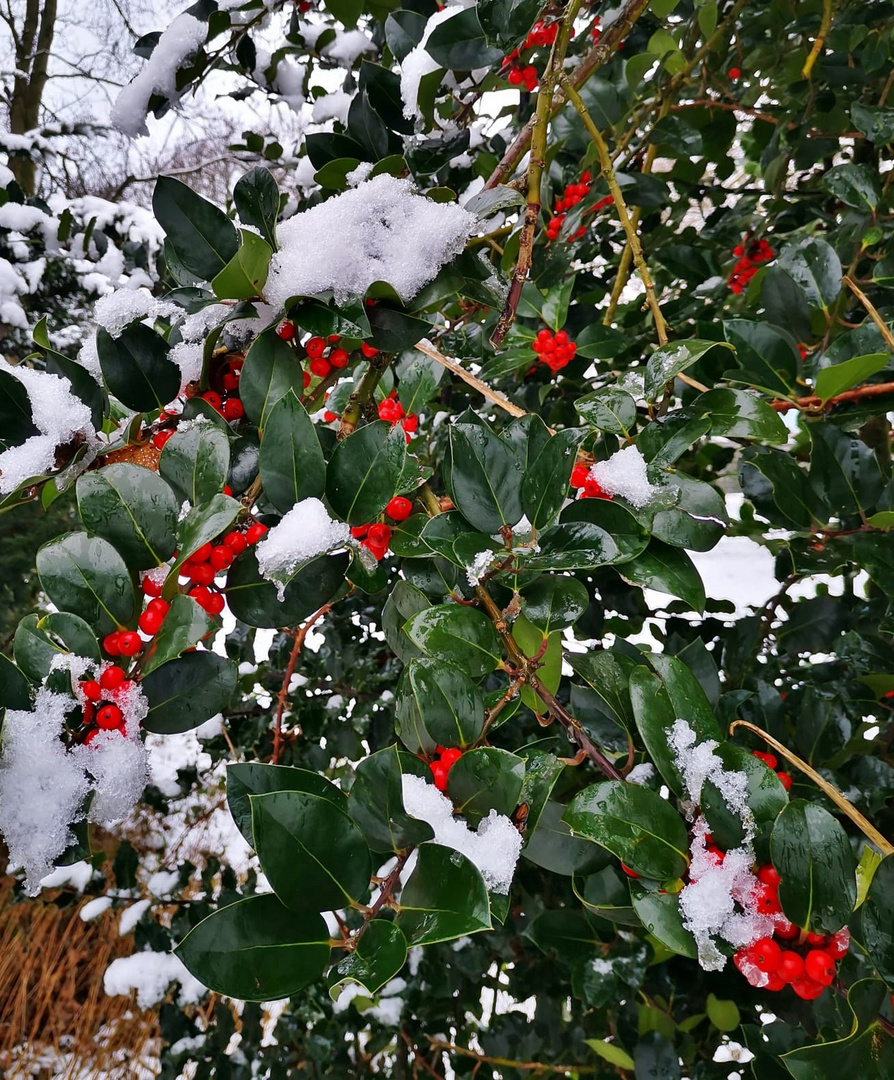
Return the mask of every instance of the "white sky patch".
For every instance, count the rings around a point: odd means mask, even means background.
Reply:
[[[291,296],[317,294],[332,288],[337,302],[363,295],[373,282],[381,279],[392,285],[405,301],[410,299],[435,277],[441,266],[462,250],[475,222],[474,216],[454,203],[437,203],[416,192],[410,181],[381,175],[294,216],[278,227],[279,251],[272,258],[265,293],[272,304],[281,308]]]
[[[331,518],[323,503],[319,499],[309,498],[297,503],[267,534],[256,549],[259,568],[262,575],[277,584],[281,600],[284,593],[284,585],[295,573],[300,566],[317,556],[345,545],[350,538],[350,530],[348,526]]]
[[[646,462],[641,453],[635,446],[631,445],[620,450],[605,461],[596,462],[590,469],[590,475],[608,494],[620,496],[637,508],[642,508],[649,502],[658,489],[648,480]]]
[[[33,421],[40,434],[29,437],[21,445],[11,448],[0,454],[0,494],[10,494],[31,478],[45,475],[55,470],[56,448],[69,442],[77,435],[82,435],[89,444],[95,442],[95,431],[92,424],[90,409],[71,392],[70,383],[59,376],[20,365],[5,365],[0,369],[18,379],[25,388],[31,405]]]
[[[480,822],[477,832],[473,832],[463,820],[454,817],[454,808],[452,802],[423,778],[404,774],[402,778],[402,792],[405,811],[411,816],[429,823],[435,832],[432,841],[462,853],[476,866],[490,890],[503,894],[509,891],[522,844],[522,838],[510,819],[493,810]]]
[[[126,135],[135,136],[148,134],[146,115],[150,98],[157,92],[175,102],[179,96],[176,85],[177,70],[205,43],[207,36],[207,24],[184,12],[178,16],[162,34],[150,58],[135,79],[121,91],[112,110],[112,124]]]

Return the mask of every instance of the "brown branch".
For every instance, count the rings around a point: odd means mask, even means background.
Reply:
[[[590,50],[570,75],[571,83],[576,88],[582,86],[597,69],[613,57],[619,45],[648,6],[649,0],[628,0],[618,17],[606,30],[599,43]],[[531,145],[534,128],[534,118],[526,123],[486,182],[485,188],[492,188],[504,183]],[[552,117],[563,108],[567,99],[561,89],[550,103],[550,113]]]
[[[843,279],[844,283],[862,303],[873,322],[879,330],[889,348],[894,352],[894,335],[866,294],[856,285],[849,273]]]
[[[570,740],[584,750],[594,765],[610,779],[619,780],[624,779],[619,771],[595,745],[583,729],[580,723],[541,681],[532,667],[530,660],[520,648],[511,633],[502,612],[485,587],[480,584],[473,589],[476,597],[496,629],[516,671],[518,682],[527,684],[546,706],[549,713],[562,726]]]
[[[277,697],[277,707],[274,724],[274,739],[271,763],[278,764],[282,746],[282,720],[290,682],[296,666],[298,658],[307,635],[312,626],[331,609],[332,603],[324,605],[307,620],[300,628],[295,631],[293,645]]]
[[[575,1076],[581,1074],[591,1074],[597,1072],[601,1066],[581,1065],[577,1064],[557,1065],[533,1061],[521,1061],[481,1054],[477,1052],[431,1036],[426,1036],[432,1048],[461,1056],[492,1065],[524,1071],[542,1072],[562,1076]]]
[[[785,400],[777,399],[770,402],[770,406],[776,411],[782,413],[794,409],[814,411],[821,410],[827,410],[837,404],[887,394],[894,393],[894,382],[867,384],[841,393],[824,401],[816,396],[801,397],[791,400]]]
[[[364,915],[363,925],[359,928],[350,945],[351,948],[356,948],[356,944],[366,931],[368,927],[386,904],[390,902],[392,893],[399,881],[400,875],[414,848],[410,847],[398,855],[396,863],[382,885],[379,895]]]

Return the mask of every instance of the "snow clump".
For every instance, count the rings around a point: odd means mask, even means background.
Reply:
[[[402,778],[402,793],[405,811],[411,816],[428,823],[434,831],[433,842],[451,848],[467,857],[480,872],[489,890],[502,894],[508,893],[522,845],[522,837],[509,818],[492,810],[479,824],[477,832],[473,832],[465,822],[455,816],[452,802],[423,778],[406,774]]]
[[[21,445],[13,447],[0,454],[0,495],[10,494],[31,478],[46,475],[55,469],[57,448],[70,442],[77,436],[81,436],[90,446],[96,443],[96,436],[89,407],[73,394],[67,380],[48,372],[35,370],[21,365],[5,365],[2,370],[22,383],[29,398],[33,422],[39,433],[29,437]]]
[[[699,804],[704,783],[709,780],[717,787],[727,807],[741,818],[745,831],[742,845],[726,852],[722,859],[707,846],[708,825],[701,815],[695,816],[690,847],[689,883],[679,892],[679,903],[684,925],[695,939],[700,966],[707,971],[723,970],[727,960],[713,939],[718,937],[739,949],[774,933],[775,918],[760,913],[757,906],[761,886],[752,869],[755,861],[753,842],[756,826],[747,798],[747,777],[743,771],[726,769],[716,752],[717,740],[697,741],[696,733],[686,721],[678,718],[669,732],[669,742],[690,803],[689,816],[693,817],[693,808]]]
[[[178,981],[182,987],[177,1001],[181,1005],[199,1002],[207,989],[189,973],[179,958],[172,954],[147,951],[115,959],[104,972],[103,985],[106,994],[129,996],[132,990],[137,990],[137,1004],[142,1009],[152,1008],[164,999],[171,982]]]
[[[284,586],[295,574],[300,566],[318,556],[345,545],[350,539],[350,526],[331,518],[323,503],[318,498],[307,498],[296,504],[267,534],[256,548],[258,564],[262,576],[276,584],[280,601],[284,598]]]
[[[475,0],[459,0],[459,3],[449,4],[433,14],[428,20],[424,28],[422,37],[417,45],[406,55],[401,63],[400,91],[403,102],[403,114],[406,119],[422,119],[422,113],[418,103],[418,98],[421,81],[427,75],[440,70],[442,65],[427,52],[426,47],[431,35],[437,27],[457,15],[472,4]]]
[[[121,91],[113,107],[111,116],[113,127],[132,137],[148,134],[146,119],[150,98],[156,93],[174,102],[180,97],[176,84],[176,75],[181,66],[202,47],[207,37],[208,25],[190,14],[181,13],[162,34],[145,66],[132,82]]]
[[[475,223],[475,216],[454,203],[438,203],[416,192],[410,181],[382,174],[294,216],[278,227],[279,250],[272,258],[265,293],[271,304],[281,307],[293,296],[318,294],[331,289],[338,304],[353,296],[362,296],[373,282],[380,280],[390,283],[405,301],[410,299],[435,277],[442,265],[461,252]]]
[[[146,286],[134,289],[123,288],[109,293],[99,298],[94,305],[94,317],[97,324],[106,330],[112,338],[117,339],[129,324],[139,319],[164,317],[176,314],[182,310],[178,305],[155,298]]]
[[[649,502],[658,489],[648,480],[645,460],[636,446],[630,445],[617,452],[605,461],[596,462],[589,471],[590,478],[596,481],[604,491],[611,495],[619,495],[636,508],[642,508]]]

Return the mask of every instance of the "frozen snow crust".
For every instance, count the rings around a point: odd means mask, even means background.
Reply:
[[[265,293],[272,305],[282,307],[293,296],[320,294],[331,289],[337,302],[364,295],[373,282],[384,281],[393,286],[404,300],[409,300],[436,276],[441,266],[462,250],[475,222],[475,216],[454,203],[437,203],[417,193],[409,180],[380,175],[290,218],[276,230],[281,249],[272,257]]]

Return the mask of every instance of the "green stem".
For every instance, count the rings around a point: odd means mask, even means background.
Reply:
[[[368,369],[364,374],[358,387],[350,396],[341,417],[337,438],[341,440],[352,434],[360,420],[365,408],[372,400],[376,387],[390,364],[390,358],[382,353],[370,360]]]

